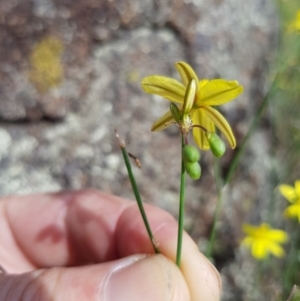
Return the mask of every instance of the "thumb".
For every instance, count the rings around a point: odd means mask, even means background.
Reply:
[[[180,271],[175,264],[162,255],[134,255],[122,259],[107,263],[87,266],[67,268],[55,268],[39,270],[23,274],[0,274],[0,300],[15,301],[27,300],[38,301],[97,301],[132,301],[149,300],[190,301],[190,296],[187,285]]]

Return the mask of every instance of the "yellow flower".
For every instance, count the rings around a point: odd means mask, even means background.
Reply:
[[[194,99],[189,114],[192,124],[190,128],[193,128],[193,135],[196,143],[200,149],[206,150],[210,148],[205,133],[201,127],[210,132],[215,132],[215,126],[223,133],[232,148],[236,147],[236,141],[229,124],[226,120],[213,106],[224,104],[234,99],[243,91],[243,87],[236,81],[229,81],[221,79],[206,80],[208,79],[199,80],[193,69],[187,63],[181,62],[177,62],[175,66],[182,80],[183,84],[176,80],[171,78],[156,75],[147,77],[142,80],[142,87],[146,93],[159,95],[169,100],[179,104],[179,109],[181,112],[186,94],[190,94],[187,88],[191,81],[194,80],[195,90]],[[174,122],[172,112],[168,111],[152,125],[151,131],[159,131],[164,129]]]
[[[300,32],[300,10],[298,10],[296,16],[296,18],[288,25],[288,29],[289,31],[293,31]]]
[[[293,187],[289,185],[283,184],[279,186],[280,193],[291,203],[284,212],[285,216],[289,218],[298,218],[299,224],[300,222],[300,180],[297,180],[294,187]]]
[[[251,252],[254,258],[261,260],[266,258],[270,253],[277,257],[283,257],[285,253],[283,249],[280,244],[284,243],[288,240],[288,236],[286,232],[282,230],[276,229],[272,229],[267,223],[263,223],[259,226],[254,226],[247,224],[243,224],[243,231],[247,236],[242,240],[241,244],[249,248],[251,248]]]

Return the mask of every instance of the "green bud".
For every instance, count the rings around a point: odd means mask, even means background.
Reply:
[[[198,162],[200,159],[200,152],[194,147],[190,145],[184,145],[183,150],[183,160],[186,162],[191,162],[189,163]]]
[[[223,156],[226,150],[226,148],[225,144],[221,138],[215,133],[206,132],[206,137],[209,143],[210,147],[211,150],[214,155],[214,156],[219,157]]]
[[[192,162],[194,163],[189,162],[185,162],[185,168],[188,175],[194,180],[196,180],[200,178],[201,174],[201,168],[199,163],[197,162]]]
[[[180,122],[181,120],[181,114],[179,110],[179,109],[176,104],[172,103],[170,103],[170,110],[173,117],[176,122]]]

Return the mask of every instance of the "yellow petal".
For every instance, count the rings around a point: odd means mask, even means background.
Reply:
[[[210,132],[215,132],[215,128],[213,123],[210,119],[206,117],[204,113],[201,109],[198,109],[193,112],[192,116],[192,120],[194,125],[199,125],[203,127]],[[207,150],[211,148],[210,147],[204,132],[202,129],[195,127],[193,129],[193,136],[195,141],[199,148],[203,150]]]
[[[292,186],[284,184],[283,184],[279,186],[279,190],[282,195],[290,202],[292,203],[296,201],[297,197],[296,191],[295,190]]]
[[[257,259],[262,259],[266,258],[268,254],[267,247],[265,241],[258,239],[254,241],[252,245],[252,249],[251,249],[253,257],[255,257]]]
[[[200,89],[201,89],[210,81],[207,79],[203,79],[199,81]]]
[[[161,76],[158,76],[154,75],[156,76],[151,76],[147,77],[142,80],[142,87],[145,92],[151,94],[155,94],[163,97],[169,100],[179,103],[183,103],[184,96],[185,94],[185,90],[186,90],[183,84],[174,79]]]
[[[214,123],[217,128],[221,131],[228,141],[233,150],[236,146],[236,141],[230,126],[226,120],[218,111],[211,107],[207,106],[204,106],[197,110],[199,110],[203,111],[206,116]]]
[[[196,74],[190,65],[184,62],[177,62],[175,65],[176,68],[179,73],[183,83],[187,88],[188,83],[193,79],[195,80],[196,84],[196,91],[198,91],[199,87],[198,78]]]
[[[173,116],[172,115],[171,111],[166,112],[164,115],[154,122],[154,123],[151,128],[151,131],[155,131],[154,132],[163,130],[170,126],[174,120]]]
[[[183,106],[183,114],[184,116],[189,114],[193,106],[195,98],[196,90],[196,82],[193,78],[189,83],[186,89]]]
[[[209,106],[214,106],[224,104],[232,100],[236,97],[243,92],[243,86],[239,85],[238,81],[227,81],[223,79],[213,79],[215,80],[206,81],[201,84],[200,81],[200,88],[198,92],[197,103],[198,106],[204,105]]]
[[[296,203],[298,204],[295,204],[288,206],[284,212],[284,215],[289,218],[298,218],[298,219],[300,223],[300,204]]]
[[[271,229],[266,233],[266,237],[270,240],[277,243],[283,243],[287,241],[288,239],[288,235],[285,231],[277,229]]]
[[[279,257],[283,257],[285,254],[284,250],[279,244],[271,242],[269,242],[267,246],[269,252],[273,254],[274,256]]]
[[[299,31],[300,29],[300,14],[298,10],[296,17],[293,21],[288,24],[287,29],[289,31]]]
[[[257,227],[257,232],[259,233],[263,233],[264,235],[268,235],[270,232],[271,228],[269,224],[267,223],[261,223],[261,225]]]

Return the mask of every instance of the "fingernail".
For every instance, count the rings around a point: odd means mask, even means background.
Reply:
[[[166,301],[173,300],[172,296],[176,295],[185,296],[187,297],[181,300],[189,300],[189,295],[187,286],[178,268],[162,255],[151,255],[114,268],[107,277],[103,290],[104,296],[103,300],[108,301],[141,301],[155,300]]]

